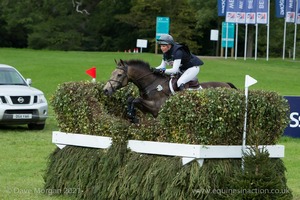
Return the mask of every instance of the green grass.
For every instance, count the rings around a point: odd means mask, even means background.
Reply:
[[[300,146],[299,148],[300,140],[300,139],[293,138],[287,137],[283,137],[279,143],[285,146],[285,156],[283,160],[287,169],[286,176],[288,185],[292,190],[294,197],[294,199],[300,200],[300,182],[299,184],[300,178],[299,170],[300,160],[299,154]]]
[[[51,106],[45,130],[41,131],[27,131],[26,126],[8,127],[0,127],[0,199],[34,199],[38,200],[43,199],[70,199],[70,197],[45,196],[42,190],[43,186],[43,176],[47,163],[47,157],[55,148],[51,141],[51,135],[53,130],[58,130]],[[108,81],[111,72],[115,67],[114,59],[141,59],[150,63],[151,66],[156,66],[160,64],[161,59],[161,55],[145,53],[141,54],[132,54],[120,52],[77,52],[47,51],[39,51],[24,49],[0,49],[0,62],[14,66],[27,78],[31,78],[33,82],[33,86],[41,89],[49,100],[60,83],[71,81],[90,80],[92,79],[84,72],[93,66],[97,66],[97,81]],[[200,81],[218,81],[233,82],[240,90],[244,88],[245,75],[249,75],[259,81],[249,89],[259,89],[275,91],[282,95],[300,95],[300,86],[298,77],[300,73],[300,64],[299,59],[295,61],[271,58],[268,62],[263,58],[256,60],[248,58],[245,62],[242,57],[237,60],[231,59],[202,57],[205,64],[201,69],[199,76]],[[298,172],[300,164],[299,154],[300,148],[300,139],[283,137],[280,142],[286,148],[284,161],[287,169],[288,186],[292,189],[295,199],[300,199],[300,189],[299,184],[300,176]]]
[[[111,72],[115,66],[114,59],[141,59],[150,63],[151,66],[158,66],[161,61],[161,55],[150,54],[148,53],[138,54],[118,52],[81,52],[43,51],[39,51],[24,49],[0,49],[0,58],[2,63],[8,64],[14,66],[27,78],[32,78],[33,82],[33,86],[37,87],[44,91],[47,97],[53,94],[58,84],[69,81],[90,80],[89,76],[85,74],[85,71],[93,66],[97,66],[97,81],[106,81],[110,76]],[[274,58],[267,61],[261,58],[255,61],[254,59],[247,59],[245,62],[242,57],[235,60],[231,58],[226,59],[222,58],[213,58],[205,57],[201,59],[206,63],[201,67],[201,71],[198,76],[201,81],[219,81],[232,82],[239,88],[244,88],[245,75],[249,75],[258,80],[257,84],[251,87],[251,89],[262,89],[275,91],[283,95],[300,95],[300,86],[298,76],[300,73],[300,61],[284,60],[280,58]]]
[[[50,198],[50,196],[46,196],[43,187],[43,176],[46,165],[46,159],[50,152],[54,150],[55,147],[51,143],[51,131],[42,131],[30,132],[21,128],[12,130],[10,129],[6,130],[0,129],[1,131],[0,137],[1,143],[0,152],[1,150],[0,161],[0,177],[1,181],[0,190],[0,199],[37,199],[35,200],[44,199],[64,199],[62,198]]]

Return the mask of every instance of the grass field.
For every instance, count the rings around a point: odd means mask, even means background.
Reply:
[[[0,199],[10,200],[15,199],[34,199],[38,200],[43,199],[70,199],[70,197],[45,196],[43,189],[43,176],[46,166],[47,156],[56,148],[51,142],[51,137],[52,131],[57,130],[57,125],[50,106],[49,117],[44,131],[27,131],[26,126],[8,127],[0,127]],[[71,81],[90,80],[91,78],[84,72],[93,66],[97,66],[97,81],[106,81],[110,76],[111,72],[115,66],[114,59],[141,59],[150,63],[151,66],[156,66],[160,64],[161,59],[161,55],[145,53],[141,54],[132,54],[120,52],[73,52],[51,51],[39,51],[23,49],[0,49],[0,63],[7,64],[14,66],[27,78],[31,78],[33,82],[33,86],[41,89],[49,100],[60,83]],[[299,59],[295,61],[278,59],[271,59],[267,62],[264,57],[257,60],[249,59],[245,61],[241,58],[237,60],[231,59],[202,57],[205,64],[201,69],[199,76],[200,81],[222,81],[234,83],[238,88],[243,89],[246,73],[259,81],[249,89],[259,89],[275,91],[282,95],[300,95],[300,86],[298,77],[300,73],[300,63]],[[288,186],[292,189],[294,195],[294,199],[300,199],[300,176],[299,171],[300,161],[299,157],[300,147],[300,139],[296,139],[284,137],[280,142],[286,147],[284,160],[287,171]]]

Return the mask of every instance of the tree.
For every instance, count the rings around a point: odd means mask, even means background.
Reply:
[[[31,3],[31,1],[27,0],[14,2],[6,0],[7,1],[4,1],[0,2],[0,4],[2,11],[0,14],[2,14],[2,18],[4,25],[5,23],[5,28],[7,32],[6,40],[9,40],[5,43],[10,45],[9,46],[22,48],[27,47],[27,38],[28,34],[30,31],[30,26],[34,20],[35,14],[34,16],[34,11],[33,7],[30,7]],[[36,2],[32,1],[33,5]]]
[[[2,14],[2,10],[0,10],[0,46],[4,47],[9,46],[10,46],[10,43],[8,38],[9,36],[9,34],[7,30],[7,24]]]
[[[219,53],[220,42],[215,46],[214,42],[210,41],[210,29],[218,29],[220,34],[222,21],[225,21],[224,17],[217,16],[217,1],[197,0],[62,0],[2,0],[0,3],[1,8],[0,15],[0,46],[21,48],[75,50],[104,51],[121,51],[134,48],[138,38],[147,39],[149,43],[147,50],[153,53],[155,48],[156,16],[164,16],[170,18],[170,33],[174,37],[175,41],[188,44],[192,52],[199,55],[215,55],[215,51]],[[275,18],[275,2],[271,0],[270,29],[270,56],[281,56],[283,43],[283,20]],[[267,45],[267,28],[263,25],[259,25],[258,50],[258,56],[265,56]],[[255,25],[249,25],[247,52],[249,58],[254,53],[255,35]],[[245,25],[239,25],[238,42],[238,56],[244,56],[245,34]],[[287,24],[287,49],[293,49],[293,44],[294,29],[291,24]]]
[[[103,0],[103,2],[97,6],[92,17],[92,14],[90,19],[89,17],[89,22],[86,27],[88,31],[84,34],[88,35],[92,42],[93,38],[98,46],[98,50],[107,51],[123,51],[129,48],[134,48],[136,42],[135,31],[131,25],[120,22],[116,16],[121,14],[128,13],[131,7],[130,0],[121,0],[115,1],[107,0]]]
[[[195,19],[193,11],[190,5],[187,0],[177,1],[179,0],[132,0],[132,6],[128,14],[118,15],[117,18],[122,22],[131,26],[133,30],[137,33],[138,37],[150,40],[150,51],[154,52],[155,43],[156,21],[156,16],[166,17],[170,17],[170,32],[176,41],[181,42],[187,43],[192,51],[198,51],[197,47],[197,43],[193,40],[197,34],[197,32],[194,32],[195,24]]]

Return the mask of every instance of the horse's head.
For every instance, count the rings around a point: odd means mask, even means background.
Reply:
[[[127,64],[122,61],[124,60],[120,60],[118,63],[115,59],[115,61],[117,65],[116,69],[112,72],[112,74],[110,78],[104,87],[103,90],[106,95],[111,95],[117,90],[127,85],[128,83],[128,78],[127,74],[128,68]]]

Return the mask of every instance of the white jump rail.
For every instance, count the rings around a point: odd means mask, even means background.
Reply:
[[[236,158],[243,158],[243,150],[242,145],[232,145],[228,146],[224,145],[199,145],[183,144],[175,143],[159,142],[147,141],[133,140],[129,140],[127,147],[132,151],[139,153],[146,154],[150,154],[182,157],[182,164],[184,165],[196,159],[200,166],[202,166],[205,159],[213,159]],[[58,146],[61,149],[68,145],[75,146],[106,149],[110,147],[112,143],[112,139],[109,137],[91,135],[68,133],[61,132],[57,131],[53,131],[52,136],[52,142]],[[268,151],[270,158],[284,158],[284,145],[260,145],[259,149]],[[250,145],[246,147],[246,152],[249,152]]]
[[[53,131],[52,136],[52,143],[56,144],[60,149],[61,149],[68,145],[71,146],[78,146],[83,147],[98,148],[105,149],[110,147],[112,143],[112,141],[110,137],[109,137],[90,135],[81,134],[67,133],[57,131]]]

